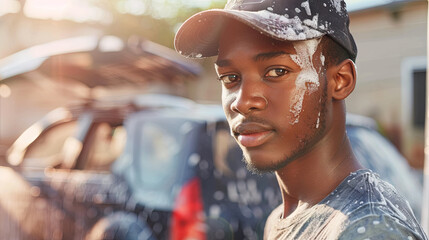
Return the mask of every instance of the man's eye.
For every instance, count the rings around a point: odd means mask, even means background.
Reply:
[[[288,71],[286,69],[282,68],[274,68],[276,69],[272,69],[267,72],[265,76],[268,77],[277,77],[285,75]]]
[[[236,74],[232,74],[228,75],[224,75],[219,77],[218,79],[225,84],[231,83],[235,82],[239,80],[239,76]]]

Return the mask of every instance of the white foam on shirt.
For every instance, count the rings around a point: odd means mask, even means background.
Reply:
[[[366,232],[366,230],[364,226],[360,227],[357,229],[358,234],[359,233],[362,234]]]
[[[291,59],[298,65],[301,67],[301,70],[295,81],[296,86],[293,94],[293,98],[291,102],[290,111],[293,115],[293,118],[291,122],[292,125],[298,123],[300,114],[302,111],[302,106],[305,94],[308,93],[310,94],[314,92],[319,88],[320,84],[318,73],[315,68],[313,64],[313,56],[317,49],[320,39],[312,39],[310,40],[294,42],[293,44],[295,49],[297,53],[296,55],[291,55]]]

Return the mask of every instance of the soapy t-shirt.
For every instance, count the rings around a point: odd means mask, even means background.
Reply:
[[[359,170],[352,173],[346,178],[342,182],[338,187],[319,203],[307,209],[291,215],[283,219],[281,218],[283,207],[282,205],[275,209],[268,220],[271,227],[264,235],[271,240],[291,239],[298,240],[322,239],[331,240],[335,239],[348,240],[404,239],[406,240],[418,239],[427,240],[426,236],[414,215],[409,204],[397,191],[392,185],[380,179],[378,175],[369,170]]]

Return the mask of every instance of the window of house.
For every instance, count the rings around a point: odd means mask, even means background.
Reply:
[[[422,128],[425,126],[425,120],[426,98],[426,70],[414,70],[413,73],[413,124],[415,127]]]

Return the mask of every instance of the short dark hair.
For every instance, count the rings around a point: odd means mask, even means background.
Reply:
[[[326,35],[322,37],[320,45],[321,47],[322,53],[325,57],[326,60],[325,60],[328,66],[333,65],[337,65],[347,59],[351,59],[354,63],[355,61],[355,57],[352,57],[345,48],[344,48],[336,42],[330,37]]]

